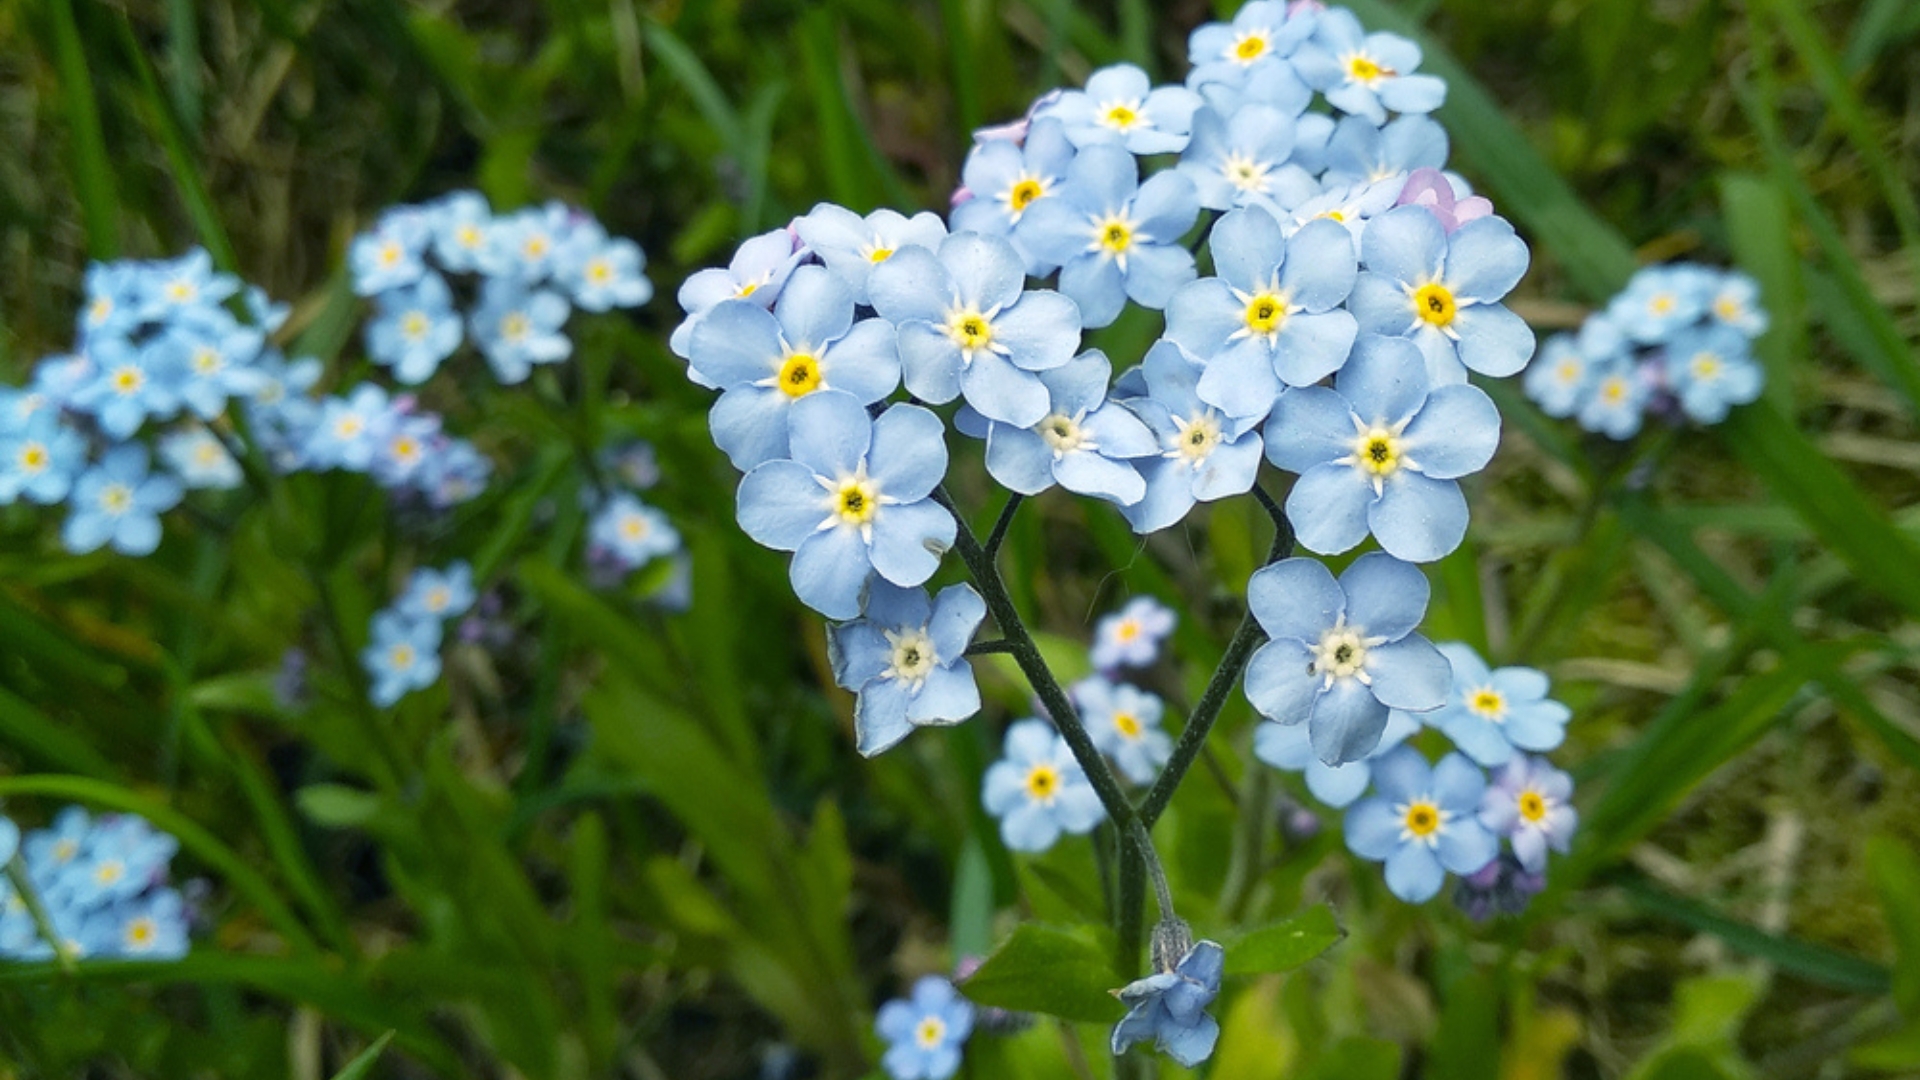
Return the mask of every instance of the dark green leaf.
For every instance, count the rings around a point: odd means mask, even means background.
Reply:
[[[1920,861],[1912,849],[1887,836],[1874,836],[1867,842],[1866,857],[1895,946],[1892,989],[1895,1002],[1909,1018],[1920,1018]]]
[[[1225,967],[1228,975],[1251,975],[1291,971],[1317,957],[1345,936],[1328,905],[1318,905],[1292,918],[1248,933],[1226,947]]]
[[[1067,931],[1024,923],[960,986],[965,995],[977,1004],[1019,1011],[1035,1012],[1075,1021],[1109,1023],[1118,1020],[1125,1010],[1112,993],[1112,969],[1101,949],[1089,941]]]

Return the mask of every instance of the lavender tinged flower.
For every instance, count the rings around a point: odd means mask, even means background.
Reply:
[[[1490,669],[1472,648],[1463,643],[1451,642],[1438,645],[1452,669],[1452,685],[1446,705],[1419,719],[1445,733],[1463,753],[1482,766],[1498,766],[1512,759],[1516,749],[1539,752],[1556,748],[1562,743],[1571,712],[1563,703],[1546,698],[1549,688],[1547,676],[1533,668],[1514,666]]]
[[[1475,922],[1483,922],[1497,914],[1517,915],[1524,911],[1531,898],[1544,890],[1546,883],[1544,874],[1528,872],[1510,852],[1503,852],[1479,871],[1463,876],[1456,886],[1453,896],[1454,903]]]
[[[1532,874],[1544,873],[1549,848],[1565,854],[1578,823],[1577,811],[1571,806],[1572,778],[1542,759],[1523,755],[1513,758],[1496,774],[1493,784],[1488,787],[1478,808],[1478,820],[1496,835],[1508,837],[1522,869]]]
[[[877,578],[870,584],[862,619],[829,629],[829,652],[837,685],[857,693],[855,722],[858,751],[869,757],[891,748],[918,726],[945,726],[963,721],[980,710],[980,697],[971,666],[965,656],[967,645],[985,615],[985,603],[969,585],[953,585],[944,590],[930,603],[923,588],[906,589]]]
[[[1118,1056],[1135,1043],[1153,1039],[1159,1049],[1185,1067],[1194,1068],[1210,1056],[1219,1035],[1219,1024],[1204,1011],[1217,995],[1224,970],[1224,949],[1214,941],[1198,941],[1173,967],[1137,980],[1117,993],[1130,1010],[1111,1032],[1111,1051]]]

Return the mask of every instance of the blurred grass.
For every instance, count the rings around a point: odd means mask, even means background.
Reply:
[[[767,1017],[841,1070],[864,1053],[852,1016],[920,969],[950,913],[966,943],[984,942],[992,909],[1020,895],[1015,869],[972,798],[996,740],[982,723],[870,764],[848,752],[846,698],[822,692],[817,622],[784,600],[781,561],[754,550],[731,529],[730,476],[704,441],[703,398],[678,382],[656,338],[671,325],[673,285],[823,198],[860,208],[943,209],[966,148],[966,130],[1015,115],[1054,82],[1127,58],[1163,75],[1182,71],[1186,30],[1232,3],[1067,0],[551,0],[393,5],[380,0],[0,0],[0,372],[65,348],[87,257],[167,254],[194,242],[295,305],[300,347],[352,363],[355,303],[329,275],[352,232],[390,204],[476,183],[501,206],[560,196],[637,238],[661,296],[605,348],[607,416],[565,437],[589,442],[621,422],[659,443],[694,547],[695,616],[666,624],[589,593],[554,567],[541,485],[487,509],[495,531],[467,553],[501,570],[548,629],[535,656],[503,659],[507,693],[422,704],[397,743],[429,764],[420,787],[384,789],[354,715],[334,688],[299,722],[255,700],[214,726],[180,707],[191,696],[266,678],[276,657],[259,643],[300,638],[315,583],[281,571],[289,529],[249,519],[212,594],[189,559],[109,568],[104,561],[9,557],[0,597],[0,750],[5,769],[52,769],[134,792],[164,790],[194,820],[232,822],[235,835],[193,835],[196,858],[295,943],[344,919],[322,894],[351,896],[348,975],[217,955],[166,977],[201,987],[210,1029],[254,1047],[229,984],[318,1009],[368,1038],[397,1030],[396,1044],[454,1076],[473,1052],[426,1022],[410,995],[461,998],[501,1057],[534,1075],[594,1072],[639,1053],[638,1075],[745,1075]],[[1755,1004],[1742,1047],[1764,1075],[1795,1076],[1855,1000],[1793,979],[1795,962],[1864,989],[1862,964],[1889,956],[1867,831],[1920,847],[1915,5],[1906,0],[1354,0],[1371,26],[1421,35],[1428,69],[1454,84],[1442,115],[1457,163],[1521,227],[1536,251],[1521,304],[1599,303],[1643,260],[1737,263],[1760,281],[1773,321],[1764,404],[1712,436],[1647,445],[1652,474],[1501,392],[1509,440],[1477,488],[1471,554],[1436,571],[1436,625],[1546,668],[1576,710],[1572,741],[1590,831],[1555,902],[1507,937],[1500,972],[1517,1044],[1557,1028],[1530,1019],[1539,1001],[1584,1016],[1568,1075],[1621,1075],[1644,1051],[1673,1054],[1666,1003],[1693,975],[1725,971],[1719,945],[1763,956],[1781,980]],[[1028,508],[1007,542],[1023,607],[1065,641],[1130,590],[1186,601],[1174,689],[1203,677],[1259,552],[1256,517],[1226,509],[1143,545],[1111,513],[1049,500]],[[1308,1001],[1308,980],[1274,992],[1240,1039],[1294,1041],[1222,1058],[1301,1063],[1301,1075],[1396,1075],[1401,1052],[1381,1039],[1431,1008],[1398,972],[1426,933],[1362,874],[1350,885],[1307,876],[1310,846],[1268,877],[1252,907],[1273,913],[1303,894],[1383,912],[1323,978],[1330,1003]],[[393,552],[369,552],[354,517],[316,554],[361,622],[391,583]],[[1209,865],[1228,795],[1197,774],[1163,829],[1188,867]],[[486,417],[501,450],[550,445],[557,431],[531,406]],[[160,795],[105,795],[77,780],[10,782],[166,816]],[[1432,1048],[1435,1062],[1484,1062],[1497,1032],[1482,1021]],[[1564,895],[1591,873],[1603,884],[1624,861],[1658,885]],[[46,551],[30,514],[0,511],[11,551]],[[299,507],[363,509],[364,490],[294,492]],[[59,1015],[57,994],[0,1004],[0,1020]],[[489,981],[463,967],[490,948],[513,959]],[[1032,890],[1034,905],[1094,904],[1065,886]],[[1107,343],[1122,363],[1151,327],[1121,328]],[[769,788],[766,804],[713,805],[711,793]],[[51,1036],[0,1053],[60,1063]],[[304,820],[278,821],[276,800],[298,785]],[[543,485],[570,475],[566,454],[540,457]],[[272,1038],[244,1062],[264,1075],[283,1048]],[[1222,730],[1239,739],[1252,719],[1243,702]],[[577,1014],[577,1045],[544,1037]],[[1468,984],[1441,980],[1444,1018]],[[428,729],[443,706],[471,729]]]

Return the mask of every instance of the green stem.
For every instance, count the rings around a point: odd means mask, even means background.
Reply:
[[[11,880],[15,893],[21,898],[29,913],[40,937],[48,944],[63,972],[70,974],[75,970],[75,957],[58,932],[48,914],[17,850],[9,860],[5,868],[6,875]]]
[[[1010,494],[984,545],[984,553],[989,562],[995,558],[1016,513],[1024,498],[1020,493],[1014,492]]]

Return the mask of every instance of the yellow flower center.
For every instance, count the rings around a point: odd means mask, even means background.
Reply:
[[[1132,229],[1127,221],[1117,216],[1101,223],[1098,230],[1098,246],[1115,256],[1124,256],[1132,243]]]
[[[190,283],[182,281],[176,281],[169,285],[167,291],[169,298],[177,302],[184,303],[193,300],[197,293],[196,287]]]
[[[1268,337],[1275,335],[1287,319],[1287,306],[1283,298],[1273,292],[1261,292],[1250,298],[1246,305],[1244,316],[1246,327],[1253,334]]]
[[[1100,114],[1100,122],[1105,126],[1125,132],[1141,121],[1137,102],[1112,102],[1103,105]]]
[[[1367,654],[1367,647],[1362,637],[1354,628],[1338,625],[1324,632],[1320,641],[1312,650],[1314,657],[1309,673],[1325,676],[1329,686],[1333,680],[1359,676],[1366,682],[1364,667]]]
[[[914,1036],[916,1044],[923,1049],[930,1050],[940,1047],[946,1036],[946,1026],[940,1018],[930,1016],[925,1018],[916,1026]]]
[[[153,942],[157,935],[157,929],[153,920],[143,916],[133,920],[127,925],[126,938],[129,946],[137,950],[143,950]]]
[[[791,398],[798,398],[811,393],[820,388],[822,381],[822,373],[818,359],[809,353],[795,352],[787,355],[782,362],[776,377],[776,384],[782,393]]]
[[[1665,315],[1671,312],[1677,305],[1677,298],[1668,293],[1660,293],[1654,295],[1649,301],[1648,308],[1654,315]]]
[[[876,515],[880,505],[879,493],[874,483],[862,474],[843,479],[834,490],[833,503],[834,511],[845,525],[869,526]]]
[[[1555,370],[1556,376],[1561,383],[1573,383],[1579,379],[1581,372],[1581,365],[1572,360],[1562,360]]]
[[[1125,618],[1119,624],[1115,633],[1116,638],[1123,643],[1131,642],[1139,636],[1142,629],[1137,620],[1130,618]]]
[[[431,612],[440,612],[449,606],[451,598],[449,590],[444,587],[436,587],[429,590],[426,597],[426,607]]]
[[[336,423],[335,428],[336,436],[343,440],[349,440],[358,436],[364,428],[364,424],[361,418],[356,415],[349,414],[340,418]]]
[[[220,354],[215,350],[208,348],[203,348],[195,352],[193,363],[196,372],[203,374],[209,374],[217,372],[222,367]]]
[[[947,334],[970,358],[973,352],[990,348],[994,337],[992,323],[974,307],[953,311],[949,316],[945,329]]]
[[[742,283],[736,290],[735,298],[747,298],[754,294],[760,287],[763,282],[751,281]]]
[[[1334,222],[1344,224],[1347,220],[1344,212],[1338,209],[1331,209],[1317,216]]]
[[[1538,823],[1544,819],[1549,809],[1547,801],[1539,792],[1527,790],[1520,793],[1517,799],[1517,808],[1522,819],[1529,823]]]
[[[1024,175],[1007,190],[1005,200],[1016,216],[1032,203],[1046,194],[1046,185],[1040,178]]]
[[[101,863],[95,870],[96,883],[105,886],[111,885],[119,881],[124,875],[124,866],[116,861],[107,861]]]
[[[1482,718],[1495,722],[1503,722],[1507,706],[1503,694],[1490,687],[1482,687],[1469,695],[1466,703],[1469,710]]]
[[[1363,53],[1355,53],[1346,58],[1346,68],[1352,81],[1370,85],[1383,77],[1396,74],[1396,72]]]
[[[1721,319],[1728,321],[1739,319],[1743,312],[1742,306],[1736,299],[1726,296],[1715,299],[1714,310]]]
[[[1183,458],[1189,463],[1196,466],[1209,457],[1222,439],[1222,431],[1219,423],[1210,409],[1206,414],[1187,420],[1175,417],[1174,422],[1178,431],[1174,449],[1166,456]]]
[[[1704,381],[1711,380],[1717,377],[1721,371],[1722,363],[1718,356],[1709,352],[1702,352],[1695,355],[1690,362],[1691,372],[1695,378]]]
[[[1407,805],[1403,811],[1403,820],[1404,832],[1411,838],[1424,840],[1435,835],[1444,823],[1444,814],[1435,803],[1425,800],[1417,800]]]
[[[649,525],[645,518],[637,514],[632,514],[622,518],[619,524],[619,531],[623,539],[636,542],[645,538],[649,531]]]
[[[483,239],[481,231],[478,227],[472,224],[465,224],[458,229],[456,235],[457,242],[464,248],[474,249],[479,247]]]
[[[136,367],[122,367],[116,371],[113,377],[113,389],[118,393],[124,395],[130,395],[137,392],[144,385],[144,374]]]
[[[530,259],[539,259],[546,255],[551,244],[545,235],[536,234],[527,238],[523,245],[523,253]]]
[[[403,435],[395,439],[390,447],[390,452],[394,458],[402,462],[410,461],[420,455],[420,443],[412,437]]]
[[[29,442],[24,445],[19,453],[18,460],[21,467],[24,471],[36,473],[45,469],[49,463],[50,455],[46,447],[42,444],[35,442]]]
[[[400,246],[396,243],[389,241],[381,247],[378,258],[381,265],[385,267],[392,267],[400,260],[402,253]]]
[[[1451,325],[1457,315],[1457,306],[1454,296],[1445,286],[1435,282],[1418,287],[1411,296],[1416,315],[1423,321],[1437,329],[1444,329]]]
[[[1601,396],[1608,404],[1618,404],[1626,395],[1626,385],[1623,379],[1617,375],[1606,379],[1601,388]]]
[[[421,311],[411,311],[402,319],[402,332],[407,338],[417,340],[424,336],[430,324],[428,317]]]
[[[1043,419],[1035,428],[1056,455],[1062,455],[1078,449],[1086,442],[1086,433],[1074,419],[1063,414],[1055,413]]]
[[[1049,801],[1056,793],[1060,785],[1061,777],[1058,769],[1052,765],[1040,764],[1032,767],[1026,779],[1025,787],[1029,797],[1037,801]]]
[[[518,342],[526,336],[530,329],[530,322],[525,314],[518,312],[512,312],[503,317],[500,322],[500,333],[502,338],[510,342]]]
[[[1232,59],[1244,65],[1250,65],[1268,52],[1270,48],[1270,41],[1264,30],[1254,30],[1241,35],[1230,48],[1229,53]]]
[[[55,843],[52,854],[55,861],[62,864],[69,862],[77,855],[78,846],[76,841],[63,838]]]
[[[1364,473],[1376,478],[1383,479],[1398,470],[1404,462],[1404,455],[1395,433],[1385,428],[1374,425],[1358,435],[1355,441],[1352,463]]]
[[[604,285],[612,279],[613,273],[609,264],[604,259],[596,259],[589,263],[586,272],[587,280],[596,285]]]
[[[114,515],[123,514],[131,508],[133,502],[132,491],[123,484],[112,484],[105,488],[100,494],[100,504],[107,513]]]
[[[100,297],[95,299],[89,308],[89,317],[92,322],[98,324],[110,316],[115,306],[110,297]]]
[[[886,260],[894,253],[894,249],[878,242],[866,251],[866,256],[870,263],[877,264]]]
[[[1130,740],[1139,739],[1143,729],[1140,720],[1130,713],[1123,711],[1114,713],[1113,722],[1115,727],[1122,736]]]
[[[910,631],[898,634],[886,629],[884,634],[892,649],[887,676],[911,683],[922,683],[938,664],[937,656],[930,637],[922,631]]]
[[[402,643],[391,647],[388,654],[390,666],[396,670],[410,668],[415,661],[416,653],[412,646]]]

